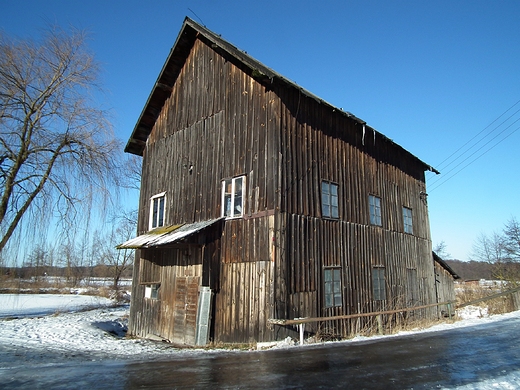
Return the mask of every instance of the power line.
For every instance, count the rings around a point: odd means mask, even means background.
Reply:
[[[430,193],[442,185],[455,176],[470,165],[479,159],[513,134],[520,129],[520,127],[518,127],[508,134],[503,138],[487,149],[482,153],[462,167],[458,166],[459,170],[458,170],[450,176],[444,178],[444,180],[435,182],[433,183],[433,187],[428,190]],[[477,150],[464,160],[461,162],[463,163],[494,140],[496,137],[487,143]],[[514,123],[520,121],[519,117]],[[448,172],[448,173],[452,172],[455,168]],[[504,133],[502,131],[500,134]]]
[[[490,123],[483,129],[468,141],[460,147],[450,155],[438,164],[437,169],[442,169],[445,162],[446,162],[474,140],[485,131],[502,117],[514,107],[520,103],[520,100],[515,103],[495,119]],[[514,115],[520,111],[520,108],[499,125],[494,128],[489,134],[490,134],[495,130],[502,124],[509,119]],[[488,136],[486,135],[480,139],[486,138]],[[446,166],[452,165],[451,163]],[[479,140],[475,145],[478,144]],[[458,158],[454,160],[455,162]],[[463,154],[467,152],[461,153]]]
[[[434,190],[449,180],[487,153],[513,134],[520,128],[517,128],[503,137],[465,165],[461,167],[462,165],[497,139],[515,124],[520,121],[520,117],[515,120],[504,128],[501,127],[514,117],[514,116],[520,112],[520,108],[510,115],[499,124],[489,131],[486,132],[490,127],[503,117],[516,106],[520,103],[520,99],[510,107],[473,137],[440,163],[437,169],[446,169],[460,160],[469,153],[472,153],[466,157],[444,175],[436,178],[430,185],[430,192]],[[493,137],[482,145],[483,142],[490,137]],[[501,130],[498,133],[493,135],[497,130]],[[458,170],[450,175],[454,170]],[[477,139],[477,142],[472,142]],[[485,132],[487,133],[481,136]],[[470,146],[466,148],[469,144]]]

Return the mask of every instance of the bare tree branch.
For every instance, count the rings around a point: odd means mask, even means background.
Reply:
[[[0,34],[0,242],[0,251],[5,247],[26,214],[31,208],[52,214],[57,213],[65,216],[82,203],[89,208],[94,196],[109,197],[111,185],[117,184],[121,157],[120,144],[114,137],[105,111],[92,104],[90,91],[97,88],[98,67],[93,57],[86,49],[86,33],[74,30],[70,35],[59,29],[51,28],[40,43],[28,40],[14,41]]]

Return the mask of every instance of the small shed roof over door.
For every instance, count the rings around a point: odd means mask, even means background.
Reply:
[[[158,228],[150,231],[144,234],[129,240],[117,246],[117,249],[136,249],[151,248],[171,244],[198,232],[214,224],[223,218],[218,218],[205,221],[197,222],[189,224],[181,224]]]

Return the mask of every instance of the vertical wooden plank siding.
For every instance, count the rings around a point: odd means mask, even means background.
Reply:
[[[435,263],[436,285],[438,302],[446,302],[450,301],[454,302],[456,300],[455,291],[453,280],[453,275],[444,268],[436,262]],[[449,312],[446,306],[442,307],[438,307],[442,314],[445,314]]]
[[[133,295],[143,297],[145,283],[162,283],[158,300],[136,298],[132,303],[129,328],[131,333],[142,336],[151,333],[182,343],[192,343],[196,309],[195,286],[209,285],[214,292],[212,339],[218,342],[239,342],[266,341],[283,338],[294,330],[267,326],[267,319],[342,315],[403,307],[409,290],[408,275],[416,275],[417,304],[433,303],[436,299],[423,163],[369,127],[277,80],[259,81],[253,77],[253,71],[232,56],[214,47],[204,38],[197,37],[149,136],[144,151],[138,228],[140,235],[148,230],[151,196],[166,192],[165,225],[189,223],[221,217],[221,181],[225,179],[245,175],[244,218],[226,220],[222,225],[171,248],[141,250],[136,261],[139,276],[134,277]],[[342,305],[325,308],[324,270],[332,267],[341,269]],[[321,185],[322,180],[338,185],[339,218],[324,218],[322,214]],[[342,336],[364,325],[365,319],[354,322],[332,321],[320,325]],[[384,267],[386,300],[376,300],[373,294],[373,267]],[[369,194],[381,198],[382,226],[370,226]],[[403,206],[412,210],[413,234],[404,233]],[[425,316],[435,315],[432,310],[420,312]],[[306,330],[318,331],[317,325]]]
[[[215,293],[213,337],[216,341],[248,342],[258,338],[272,339],[267,327],[267,319],[273,316],[273,267],[270,240],[278,182],[279,132],[279,109],[274,94],[252,78],[235,62],[216,53],[207,43],[196,40],[147,141],[144,153],[138,230],[141,235],[148,230],[150,199],[154,194],[166,192],[165,224],[189,223],[217,218],[221,215],[221,180],[242,175],[246,176],[245,219],[226,221],[219,236],[213,238],[213,246],[204,249],[209,251],[205,264],[192,277],[201,277],[199,282],[210,286]],[[181,302],[190,302],[183,292],[190,288],[181,286],[188,281],[171,271],[164,285],[177,285],[182,287],[168,287],[156,302],[138,298],[131,311],[131,333],[143,336],[147,333],[154,333],[169,339],[192,341],[186,330],[191,328],[189,313],[182,313]],[[138,263],[145,273],[152,268],[162,275],[169,265],[143,259]],[[144,287],[137,287],[135,293],[139,296],[144,296]]]
[[[331,110],[311,99],[284,90],[279,93],[281,100],[281,147],[282,151],[281,198],[280,207],[282,215],[279,229],[285,232],[284,250],[280,252],[280,277],[286,279],[283,288],[288,290],[277,298],[288,303],[278,313],[290,318],[350,314],[405,307],[407,269],[416,270],[419,295],[415,305],[432,303],[436,301],[427,205],[422,192],[426,192],[422,165],[394,146],[385,138],[366,126],[364,136],[362,125]],[[325,308],[323,270],[328,267],[338,267],[342,270],[343,306]],[[337,183],[339,191],[339,219],[324,219],[321,214],[321,180]],[[379,302],[373,298],[372,269],[377,266],[385,269],[386,299]],[[368,195],[381,197],[382,226],[370,226]],[[413,234],[404,233],[403,206],[412,209]],[[327,329],[345,335],[348,331],[344,322],[326,323]],[[435,316],[435,309],[420,312],[424,316]]]

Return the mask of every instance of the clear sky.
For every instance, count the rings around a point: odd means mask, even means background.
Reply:
[[[427,174],[430,221],[434,246],[444,240],[452,259],[469,260],[474,240],[482,233],[499,232],[511,217],[520,218],[520,183],[519,164],[520,116],[520,77],[520,0],[482,1],[478,0],[392,1],[381,0],[337,1],[160,0],[146,1],[0,0],[0,28],[7,34],[22,37],[38,37],[40,30],[50,23],[90,30],[91,36],[90,47],[103,68],[103,82],[113,114],[116,132],[126,143],[186,16],[200,23],[274,70],[332,104],[352,113],[427,163],[441,171],[441,175]],[[515,106],[491,126],[486,127],[512,106]]]

